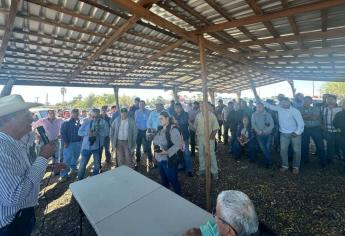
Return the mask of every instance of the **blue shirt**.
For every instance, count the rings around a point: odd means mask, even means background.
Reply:
[[[184,140],[188,140],[189,138],[189,116],[187,112],[183,111],[182,111],[179,116],[176,112],[174,116],[174,117],[177,122],[180,129],[182,133],[183,138]]]
[[[160,123],[159,119],[160,113],[166,110],[163,110],[160,112],[158,112],[155,110],[151,112],[147,121],[147,128],[152,129],[153,129],[157,130],[160,125]]]
[[[100,148],[100,147],[104,145],[105,137],[109,136],[109,129],[110,129],[107,123],[104,119],[99,119],[95,121],[87,118],[88,119],[85,119],[83,123],[79,129],[78,134],[79,136],[83,136],[82,149],[83,150],[96,150]],[[97,134],[95,142],[91,145],[90,141],[89,140],[89,132],[91,128],[97,130],[98,134]]]
[[[112,114],[110,125],[113,123],[116,118],[120,116],[120,112],[118,111],[114,112]]]
[[[79,120],[76,120],[72,118],[70,120],[66,121],[62,124],[60,134],[61,132],[62,139],[64,143],[68,144],[74,142],[80,142],[82,139],[83,138],[78,135],[78,131],[81,125]]]
[[[150,113],[150,111],[149,110],[145,108],[142,112],[140,109],[136,110],[134,116],[137,128],[140,130],[146,130],[147,128],[147,123]]]

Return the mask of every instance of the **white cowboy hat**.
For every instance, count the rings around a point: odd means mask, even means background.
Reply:
[[[25,102],[21,95],[10,95],[9,96],[1,97],[0,100],[0,117],[14,113],[18,111],[19,111],[31,108],[34,107],[41,106],[44,104],[37,103],[33,103]]]

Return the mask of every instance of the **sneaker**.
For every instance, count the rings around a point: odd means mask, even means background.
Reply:
[[[299,168],[293,168],[293,174],[298,175],[299,173]]]
[[[285,172],[288,171],[288,168],[284,167],[281,167],[280,170],[281,172]]]
[[[205,176],[205,170],[199,170],[197,173],[198,176],[201,177]]]
[[[218,180],[219,179],[218,174],[212,174],[212,179],[214,180]]]

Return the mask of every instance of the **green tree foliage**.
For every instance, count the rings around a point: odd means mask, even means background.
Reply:
[[[345,82],[328,82],[324,84],[323,89],[322,88],[323,93],[328,93],[337,95],[339,97],[345,98]]]

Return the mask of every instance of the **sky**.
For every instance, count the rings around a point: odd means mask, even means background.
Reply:
[[[30,86],[29,86],[14,86],[11,94],[19,94],[23,96],[26,101],[45,103],[47,94],[48,94],[48,100],[50,104],[55,104],[62,101],[62,96],[60,92],[61,87]],[[167,99],[172,99],[172,92],[170,91],[159,90],[127,89],[119,89],[119,96],[123,95],[132,96],[138,96],[144,100],[154,98],[161,96]],[[287,82],[282,82],[261,87],[257,89],[260,96],[264,98],[275,96],[282,93],[289,97],[293,96],[291,89]],[[109,94],[113,94],[113,89],[109,88],[85,88],[67,87],[67,92],[65,96],[65,101],[69,101],[80,94],[84,97],[90,94],[100,95],[105,93]],[[305,95],[313,96],[313,81],[294,81],[297,92],[301,92]],[[320,90],[324,82],[314,82],[314,92],[315,96],[320,96]],[[253,98],[252,90],[242,91],[242,97]],[[225,98],[231,97],[236,98],[236,94],[222,94],[218,94],[218,97]],[[190,92],[180,92],[179,95],[192,96],[196,93]],[[3,86],[0,86],[1,90]]]

